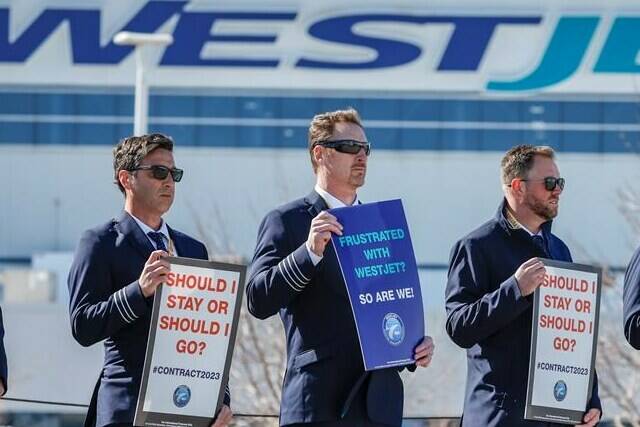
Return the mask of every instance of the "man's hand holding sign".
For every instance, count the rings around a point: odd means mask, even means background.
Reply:
[[[597,425],[599,421],[601,416],[601,412],[600,410],[595,408],[592,408],[584,415],[583,420],[583,424],[580,424],[575,427],[593,427]]]
[[[231,410],[227,405],[223,405],[221,409],[218,413],[215,420],[211,425],[211,427],[224,427],[228,426],[231,421],[233,417],[233,414]]]
[[[343,227],[338,221],[336,217],[327,211],[322,211],[312,220],[307,243],[309,250],[319,257],[323,256],[325,251],[326,245],[330,242],[332,233],[341,237]]]
[[[428,367],[431,362],[435,350],[435,346],[433,340],[430,336],[425,336],[422,342],[416,347],[414,357],[417,366],[424,367]]]
[[[540,258],[531,258],[523,263],[516,271],[515,275],[520,291],[523,296],[527,296],[531,294],[542,284],[545,273],[544,265]]]
[[[165,250],[156,250],[151,253],[143,268],[142,272],[138,281],[143,295],[147,298],[153,296],[158,286],[166,280],[166,277],[170,270],[170,263],[163,258],[170,256]]]

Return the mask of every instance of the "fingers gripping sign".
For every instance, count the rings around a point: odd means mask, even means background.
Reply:
[[[151,253],[143,268],[142,272],[139,279],[139,285],[144,296],[147,297],[154,295],[156,288],[165,281],[170,269],[170,263],[164,259],[170,255],[165,251],[157,250]]]
[[[522,295],[525,296],[532,294],[542,283],[546,272],[543,262],[538,258],[531,258],[523,263],[517,270],[515,273],[515,277]]]
[[[414,357],[417,366],[424,367],[428,367],[432,360],[435,349],[435,346],[432,337],[426,335],[419,345],[415,348],[414,353]]]
[[[223,405],[221,409],[217,415],[215,421],[211,425],[211,427],[227,427],[233,418],[233,414],[231,410],[228,405]]]
[[[327,244],[331,238],[331,233],[342,235],[342,225],[338,222],[336,217],[326,211],[323,211],[312,220],[307,242],[309,249],[315,254],[322,257]]]
[[[599,421],[601,416],[601,412],[600,410],[596,408],[592,408],[587,412],[583,418],[584,423],[576,426],[577,427],[592,427],[596,426]]]

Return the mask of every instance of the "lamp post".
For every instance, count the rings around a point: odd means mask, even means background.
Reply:
[[[154,45],[167,46],[174,42],[171,34],[159,33],[150,33],[118,32],[113,39],[114,43],[118,45],[127,45],[134,46],[136,59],[135,101],[134,112],[134,135],[142,135],[147,133],[148,113],[148,86],[145,77],[145,70],[143,52],[143,48],[148,45]]]

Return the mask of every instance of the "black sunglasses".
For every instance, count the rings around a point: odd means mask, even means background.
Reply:
[[[545,178],[533,180],[522,179],[521,181],[544,182],[545,189],[549,191],[554,191],[557,185],[563,191],[565,184],[565,179],[563,178],[549,177],[545,177]]]
[[[354,140],[344,139],[346,140],[320,141],[315,143],[314,146],[318,145],[329,148],[332,148],[339,152],[344,153],[351,154],[355,154],[359,153],[361,149],[364,149],[367,156],[369,156],[371,150],[369,142],[362,142]]]
[[[175,168],[171,169],[165,166],[161,165],[150,165],[146,166],[139,166],[131,171],[140,170],[151,170],[153,178],[160,180],[165,180],[170,173],[174,182],[180,182],[182,178],[184,171],[181,169]]]

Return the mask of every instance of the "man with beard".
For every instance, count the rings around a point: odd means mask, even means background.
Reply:
[[[629,344],[637,350],[640,350],[640,246],[634,253],[627,268],[624,279],[623,304],[623,327],[625,337]]]
[[[552,148],[544,146],[519,145],[509,150],[501,161],[501,175],[504,198],[494,218],[479,227],[456,243],[452,250],[445,298],[447,316],[446,329],[453,342],[467,350],[467,378],[462,426],[520,427],[549,426],[557,424],[524,420],[531,339],[533,293],[542,282],[546,270],[539,257],[571,262],[570,250],[558,237],[551,233],[551,224],[558,212],[558,203],[566,181],[559,176]],[[593,426],[600,420],[601,410],[596,376],[591,400],[585,409],[584,426]]]
[[[283,384],[279,425],[366,427],[373,426],[401,426],[403,405],[403,385],[396,367],[365,373],[355,324],[345,284],[333,247],[329,243],[332,233],[342,235],[342,225],[325,209],[359,204],[356,192],[364,183],[370,148],[357,112],[351,109],[319,114],[313,118],[309,131],[309,150],[316,183],[314,190],[307,196],[284,205],[268,213],[260,226],[256,250],[248,273],[247,298],[249,311],[258,318],[265,319],[279,312],[285,331],[287,343],[287,361]],[[431,338],[427,337],[414,349],[415,365],[425,367],[430,363],[434,348]]]
[[[623,300],[623,330],[626,339],[633,348],[640,351],[640,246],[635,251],[629,263],[624,277]]]
[[[5,349],[4,344],[4,330],[2,312],[0,308],[0,396],[2,396],[7,392],[8,388],[8,371],[7,358]]]

